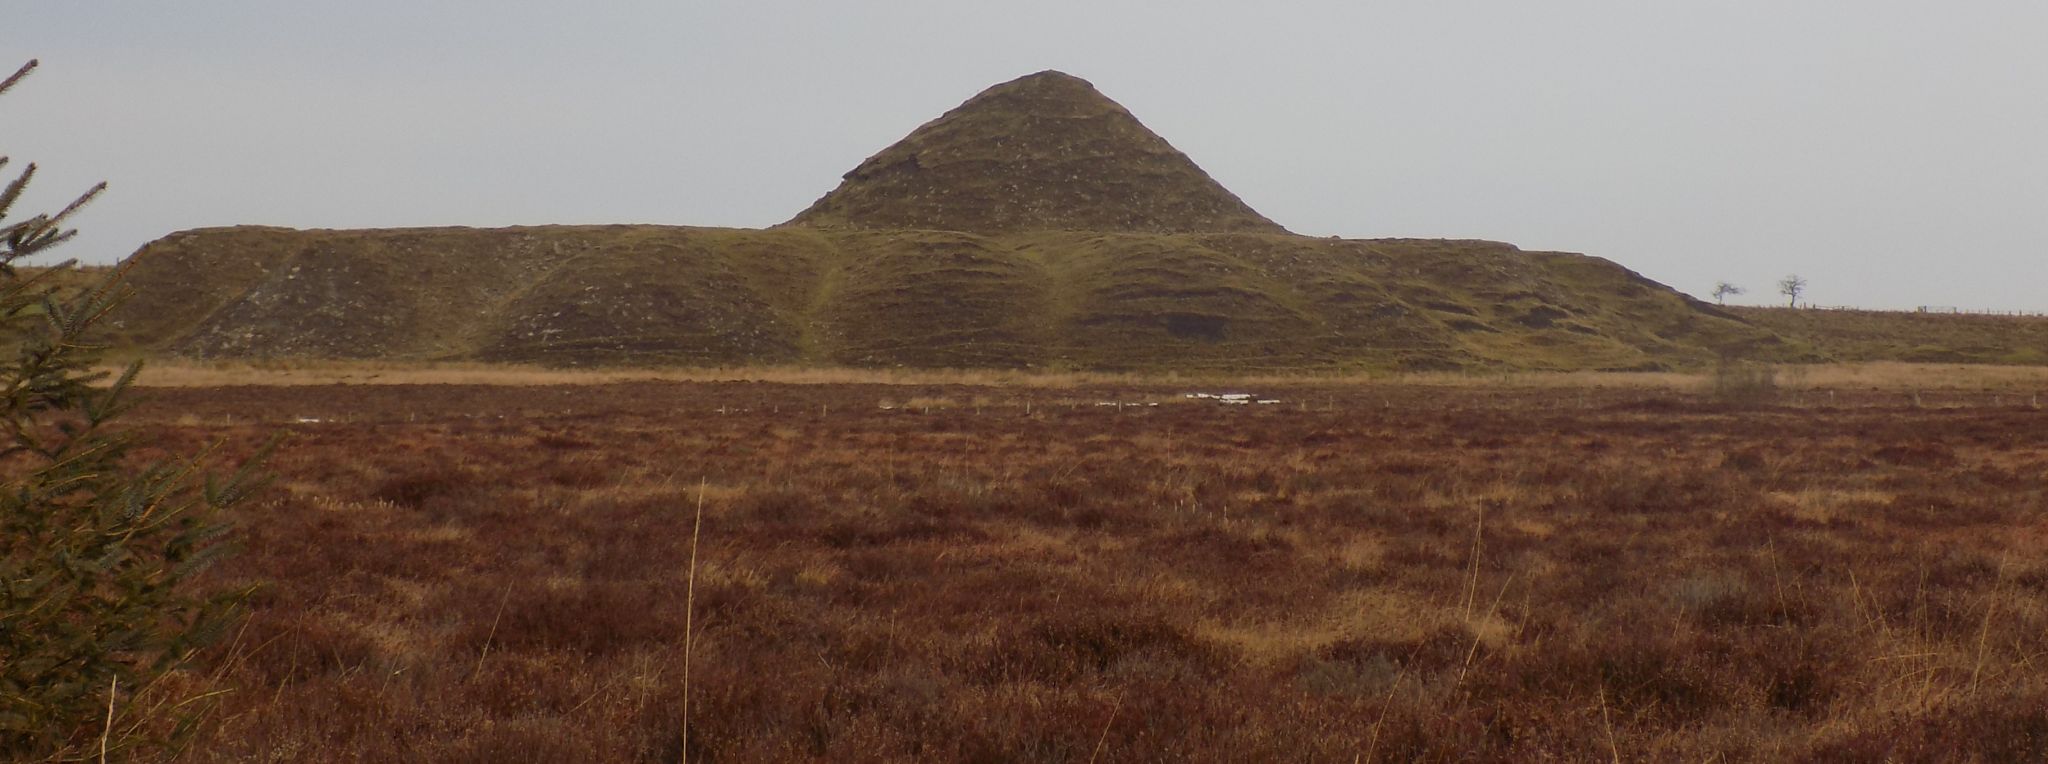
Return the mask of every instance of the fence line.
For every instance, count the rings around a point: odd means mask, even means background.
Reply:
[[[1870,308],[1847,305],[1821,305],[1802,303],[1795,309],[1806,310],[1876,313],[1979,316],[2002,317],[2048,317],[2048,312],[2023,310],[1971,309],[1952,306],[1921,306],[1911,309],[1892,309]],[[1756,306],[1769,308],[1773,306]]]

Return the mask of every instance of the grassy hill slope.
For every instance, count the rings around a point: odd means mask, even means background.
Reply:
[[[242,227],[179,232],[143,248],[132,261],[137,297],[115,316],[116,341],[138,349],[202,358],[291,358],[502,361],[563,365],[823,365],[1140,370],[1656,369],[1704,366],[1725,353],[1763,361],[1886,360],[2048,363],[2048,321],[1715,308],[1603,259],[1463,240],[1343,240],[1297,237],[1258,213],[1086,80],[1049,70],[990,87],[856,166],[839,186],[783,226],[765,230],[651,226],[566,226],[319,231]]]
[[[1170,369],[1664,368],[1705,364],[1722,347],[1773,359],[1811,358],[1809,350],[1600,259],[1475,241],[1314,239],[1281,234],[1018,233],[1006,235],[790,227],[758,230],[654,226],[548,226],[484,230],[455,228],[336,231],[230,228],[175,233],[137,253],[131,278],[140,295],[118,315],[125,340],[138,347],[198,358],[375,358],[508,361],[550,364],[824,364],[874,366]]]

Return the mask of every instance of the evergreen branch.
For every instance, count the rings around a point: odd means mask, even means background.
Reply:
[[[39,66],[39,60],[31,59],[19,68],[15,73],[0,81],[0,94],[4,94],[16,85],[35,69]]]

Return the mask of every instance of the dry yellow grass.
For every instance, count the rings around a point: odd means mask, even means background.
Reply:
[[[152,360],[138,383],[149,387],[282,386],[350,384],[469,385],[588,385],[638,381],[698,382],[757,381],[796,384],[990,385],[1047,388],[1185,383],[1190,386],[1233,387],[1305,383],[1463,387],[1598,388],[1697,390],[1706,384],[1705,373],[1649,372],[1456,372],[1300,374],[1208,374],[879,369],[832,367],[763,367],[570,369],[472,363],[313,362],[261,363]],[[2048,387],[2048,367],[1872,362],[1784,367],[1778,385],[1788,390],[1947,390],[2028,393]]]

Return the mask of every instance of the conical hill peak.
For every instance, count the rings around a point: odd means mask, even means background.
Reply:
[[[841,185],[791,220],[791,224],[830,227],[951,230],[980,233],[1050,230],[1126,231],[1160,233],[1221,232],[1285,232],[1280,226],[1258,214],[1122,107],[1082,79],[1056,71],[1045,71],[990,87],[847,172]]]

